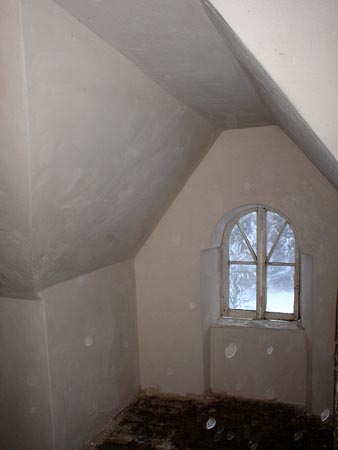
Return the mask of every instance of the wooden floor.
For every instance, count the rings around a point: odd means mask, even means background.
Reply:
[[[256,402],[220,397],[212,397],[205,401],[181,398],[169,398],[149,396],[141,396],[134,404],[130,406],[114,420],[95,438],[82,450],[102,450],[131,449],[150,450],[161,449],[172,450],[176,449],[189,450],[230,449],[247,450],[288,450],[299,449],[310,450],[333,449],[333,425],[329,418],[324,423],[318,418],[305,415],[301,408],[284,406],[276,403]]]

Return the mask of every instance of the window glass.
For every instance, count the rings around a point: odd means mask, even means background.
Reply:
[[[242,265],[231,264],[229,271],[229,307],[233,309],[256,310],[256,265],[248,265],[240,264]]]
[[[267,304],[266,308],[268,312],[293,313],[294,305],[294,274],[295,270],[293,266],[267,266]]]
[[[253,257],[237,224],[236,224],[233,229],[231,233],[229,249],[229,253],[230,261],[252,261]]]
[[[294,234],[290,226],[287,224],[284,229],[276,246],[270,258],[270,262],[275,262],[294,263],[295,259],[295,243]]]
[[[239,221],[240,225],[242,228],[248,240],[252,247],[253,251],[257,254],[257,213],[254,211],[242,217]]]
[[[271,211],[267,211],[266,219],[267,221],[267,253],[268,255],[270,251],[285,223],[285,221],[280,215],[276,213]]]
[[[223,299],[222,310],[232,316],[252,319],[257,318],[282,319],[293,320],[297,318],[298,310],[297,299],[298,295],[299,271],[297,253],[297,247],[293,230],[287,220],[279,214],[264,207],[256,207],[239,216],[229,223],[227,231],[224,235],[223,272]]]

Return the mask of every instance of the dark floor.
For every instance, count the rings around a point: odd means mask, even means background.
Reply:
[[[230,398],[214,397],[205,401],[181,398],[170,398],[145,396],[140,398],[122,413],[83,450],[105,450],[128,449],[150,450],[159,449],[172,450],[176,449],[195,450],[222,449],[255,450],[285,450],[302,449],[310,450],[333,449],[333,433],[330,419],[324,422],[317,418],[305,415],[302,409],[273,403],[247,401]]]

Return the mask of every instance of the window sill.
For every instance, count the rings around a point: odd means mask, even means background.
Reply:
[[[227,317],[221,317],[210,326],[212,327],[219,328],[233,326],[237,327],[256,328],[275,329],[282,330],[303,331],[304,329],[299,321],[294,321],[268,320],[264,320],[242,319]]]

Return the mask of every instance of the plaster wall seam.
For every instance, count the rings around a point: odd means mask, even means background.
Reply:
[[[132,263],[131,268],[132,266],[133,286],[133,291],[132,295],[134,296],[134,304],[136,315],[136,325],[137,347],[137,365],[138,369],[137,373],[137,377],[139,392],[141,388],[140,367],[140,347],[139,340],[140,342],[139,327],[139,312],[137,295],[136,274],[136,270],[135,265],[136,255],[135,257],[131,259]]]
[[[162,85],[152,78],[130,59],[126,55],[125,53],[121,51],[116,47],[112,45],[106,41],[100,36],[89,28],[86,24],[77,17],[73,15],[65,8],[59,4],[58,4],[53,0],[55,6],[61,9],[78,22],[94,35],[99,38],[101,42],[113,49],[124,57],[130,63],[135,67],[149,80],[153,83],[157,85],[160,89],[166,92],[169,96],[180,104],[184,108],[195,114],[201,118],[208,121],[212,125],[216,126],[216,125],[207,114],[204,114],[196,109],[185,103],[180,99],[174,95]]]
[[[46,319],[46,310],[45,299],[41,299],[43,316],[44,336],[46,352],[47,362],[46,360],[47,368],[48,386],[49,404],[51,420],[52,432],[52,437],[53,449],[51,450],[56,450],[55,422],[53,402],[53,397],[51,381],[50,361],[49,352],[48,337],[48,333]]]
[[[148,240],[163,218],[170,209],[173,204],[180,193],[184,188],[189,181],[191,176],[202,162],[206,156],[220,136],[223,131],[220,127],[217,127],[214,135],[212,139],[209,139],[208,145],[206,151],[195,163],[190,165],[188,176],[184,182],[180,187],[178,192],[176,191],[174,195],[169,200],[161,212],[154,221],[153,225],[151,229],[137,244],[135,248],[134,254],[122,261],[116,263],[124,262],[130,259],[134,259],[134,266],[136,258]],[[135,287],[136,285],[136,276],[135,278]],[[249,128],[254,128],[253,126]]]
[[[27,140],[27,113],[25,105],[25,80],[23,42],[23,33],[21,7],[21,0],[4,0],[0,2],[1,16],[1,59],[3,63],[0,72],[1,84],[4,88],[1,97],[0,111],[1,119],[0,145],[1,161],[1,181],[0,185],[1,209],[0,225],[1,233],[0,291],[2,296],[6,298],[26,298],[31,299],[35,297],[32,286],[32,275],[31,260],[32,256],[31,233],[31,226],[29,215],[30,197]]]
[[[21,51],[23,78],[22,80],[23,84],[23,103],[25,119],[26,148],[27,160],[28,188],[28,202],[29,200],[28,211],[29,216],[28,218],[31,230],[31,246],[30,250],[31,254],[31,267],[32,287],[34,293],[35,291],[35,285],[33,271],[33,252],[32,237],[33,231],[32,208],[32,181],[31,172],[32,168],[31,159],[30,136],[29,123],[29,113],[28,94],[27,75],[26,66],[27,68],[26,59],[26,53],[24,35],[23,15],[22,6],[22,1],[19,1],[19,20],[21,31]]]

